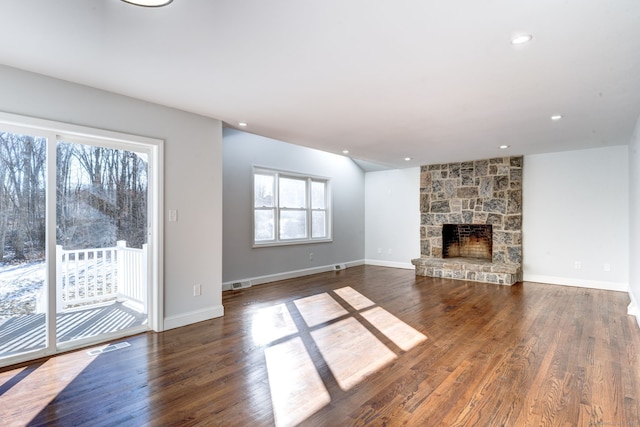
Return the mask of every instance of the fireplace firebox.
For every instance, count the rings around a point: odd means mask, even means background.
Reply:
[[[477,259],[492,260],[492,225],[488,224],[443,224],[442,229],[442,239],[443,243],[442,254],[443,258],[470,258]]]

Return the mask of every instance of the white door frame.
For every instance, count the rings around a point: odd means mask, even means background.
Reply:
[[[48,295],[55,295],[56,278],[55,263],[56,238],[55,234],[56,220],[55,216],[56,142],[62,138],[74,142],[86,143],[146,153],[149,157],[148,210],[148,263],[149,309],[148,316],[150,329],[157,332],[164,330],[163,262],[163,188],[164,140],[134,135],[0,112],[0,126],[3,130],[34,135],[47,138],[47,190],[46,213],[46,259]],[[5,358],[0,363],[0,367],[57,353],[103,341],[118,338],[124,336],[116,334],[103,335],[97,339],[87,338],[56,346],[55,326],[56,298],[48,298],[47,328],[48,332],[47,344],[44,349]]]

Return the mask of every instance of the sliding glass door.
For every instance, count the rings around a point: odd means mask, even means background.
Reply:
[[[155,254],[153,230],[158,230],[157,211],[158,173],[151,174],[153,162],[157,162],[157,147],[141,143],[45,130],[37,132],[30,128],[4,124],[0,121],[0,366],[150,329],[150,314],[155,315],[153,329],[157,329],[157,283],[154,278]]]

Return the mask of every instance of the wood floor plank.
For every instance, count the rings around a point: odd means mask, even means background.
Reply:
[[[640,331],[634,318],[626,315],[627,293],[531,283],[504,286],[415,276],[413,271],[371,266],[362,266],[223,293],[224,317],[157,334],[149,333],[126,338],[132,346],[91,358],[84,349],[19,367],[0,369],[0,418],[3,426],[114,426],[283,426],[300,424],[306,426],[559,426],[640,425]]]

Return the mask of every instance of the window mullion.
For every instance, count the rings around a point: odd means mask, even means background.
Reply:
[[[274,175],[275,176],[274,183],[274,215],[275,241],[280,243],[280,205],[279,188],[279,184],[280,174],[276,172]]]
[[[305,212],[307,220],[306,219],[307,225],[307,238],[311,240],[313,235],[312,222],[312,216],[311,211],[312,213],[311,194],[311,178],[307,178],[306,181],[305,193],[306,199],[306,203]]]

